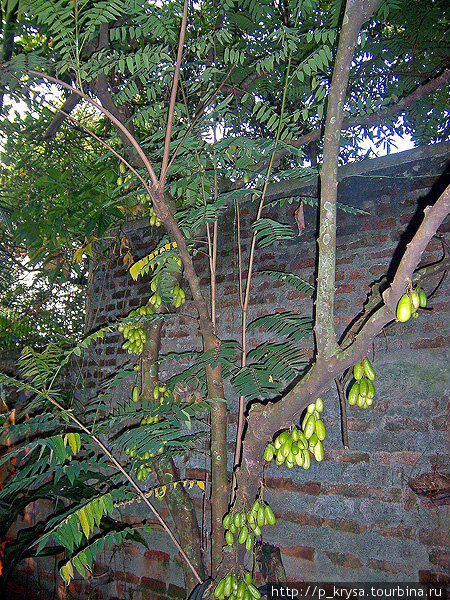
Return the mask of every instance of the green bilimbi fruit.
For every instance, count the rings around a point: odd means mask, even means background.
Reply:
[[[309,451],[307,448],[302,451],[303,455],[303,462],[302,467],[307,470],[308,469],[309,469],[311,462],[310,453],[309,455]]]
[[[425,292],[422,288],[418,287],[417,288],[416,290],[419,296],[419,305],[421,308],[425,308],[427,305],[427,297]]]
[[[228,514],[227,513],[223,518],[223,522],[222,520],[223,526],[226,530],[227,529],[230,527],[232,516],[229,512]]]
[[[313,416],[311,415],[306,423],[306,427],[304,429],[304,434],[307,440],[309,440],[313,434],[315,429],[315,422]]]
[[[363,377],[360,382],[360,387],[359,392],[360,396],[365,397],[367,396],[368,388],[368,380],[364,377]]]
[[[139,390],[137,386],[134,386],[132,392],[132,398],[133,402],[137,403],[139,399]]]
[[[238,537],[238,541],[240,544],[244,544],[247,538],[248,534],[248,528],[245,524],[241,529]]]
[[[217,585],[214,592],[214,595],[218,598],[223,595],[224,590],[225,586],[225,579],[221,579]]]
[[[360,362],[358,362],[354,365],[353,370],[353,374],[356,381],[358,381],[363,377],[364,373],[363,364]]]
[[[225,535],[225,539],[228,545],[233,545],[234,538],[233,537],[233,533],[229,530],[228,530]]]
[[[275,523],[275,516],[271,508],[267,503],[264,508],[266,519],[269,524],[274,525]]]
[[[325,431],[325,427],[322,421],[321,420],[317,420],[315,424],[315,431],[319,440],[322,441],[325,439],[326,432]]]
[[[320,462],[323,460],[324,456],[324,452],[322,443],[319,439],[318,441],[314,447],[314,455],[317,461]]]
[[[323,400],[321,398],[317,398],[316,402],[315,403],[315,410],[319,413],[323,412],[324,406]]]
[[[362,364],[364,372],[365,375],[368,380],[372,381],[375,379],[376,375],[375,376],[375,371],[369,359],[367,357],[363,359]]]
[[[289,437],[289,433],[288,431],[284,431],[275,439],[274,444],[275,449],[278,450],[280,449],[288,438]]]
[[[266,447],[265,451],[264,449],[264,461],[265,459],[268,463],[269,462],[272,460],[275,448],[274,448],[273,444],[269,444]]]
[[[409,294],[411,301],[412,311],[415,312],[420,305],[420,298],[418,293],[417,290],[411,290]]]
[[[355,381],[350,389],[348,396],[348,401],[350,405],[352,405],[356,404],[359,396],[360,390],[360,384],[356,381]]]
[[[410,318],[413,311],[412,308],[412,303],[409,294],[403,294],[399,301],[397,305],[396,314],[397,321],[406,322]]]

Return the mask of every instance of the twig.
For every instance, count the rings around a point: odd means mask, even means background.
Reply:
[[[77,94],[86,101],[103,113],[125,136],[130,142],[135,149],[142,160],[150,176],[150,178],[154,186],[158,187],[158,179],[151,164],[143,150],[135,138],[128,130],[119,119],[118,119],[108,110],[103,107],[81,91],[59,79],[38,71],[32,70],[26,70],[31,75],[41,77],[47,80],[60,85],[65,88]],[[14,78],[20,83],[22,84],[18,78]]]
[[[175,104],[180,70],[186,30],[188,6],[189,6],[189,0],[184,0],[183,14],[182,19],[175,70],[172,84],[172,88],[165,137],[163,157],[160,174],[159,184],[162,190],[165,184],[167,173],[169,158],[171,134],[173,123]]]
[[[342,441],[345,449],[349,449],[348,435],[347,418],[346,402],[344,386],[344,382],[338,377],[334,380],[337,388],[340,404],[341,429]]]

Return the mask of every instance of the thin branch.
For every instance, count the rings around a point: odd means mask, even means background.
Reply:
[[[69,411],[67,411],[55,400],[48,394],[45,397],[56,407],[62,412],[66,414],[72,421],[94,441],[117,469],[123,475],[153,513],[166,532],[174,543],[183,558],[189,566],[199,583],[203,582],[195,568],[168,526],[155,507],[153,506],[144,493],[105,445],[98,437],[94,434],[76,417]],[[35,390],[40,394],[39,390]]]
[[[148,172],[153,185],[158,186],[158,179],[151,164],[142,148],[123,123],[118,119],[108,110],[103,107],[81,91],[66,83],[56,78],[39,71],[31,70],[27,70],[27,73],[47,80],[60,85],[78,95],[90,104],[96,108],[103,114],[123,133],[130,143],[135,149],[142,160]]]
[[[183,14],[182,19],[178,48],[175,70],[172,85],[172,89],[169,107],[167,124],[166,128],[163,157],[160,174],[159,186],[163,189],[165,184],[169,160],[171,133],[173,124],[175,104],[182,58],[186,29],[189,0],[184,0]]]
[[[43,141],[51,138],[55,135],[65,119],[77,105],[81,99],[78,95],[72,92],[57,112],[48,126],[42,137]]]
[[[184,142],[191,131],[197,122],[214,99],[222,88],[225,83],[226,82],[235,66],[234,64],[230,69],[220,85],[215,91],[209,100],[206,101],[197,111],[194,117],[192,122],[183,136],[175,150],[169,162],[167,167],[167,171],[168,171]]]
[[[342,440],[345,449],[349,449],[348,435],[347,418],[346,402],[344,384],[342,380],[338,377],[335,377],[335,382],[338,393],[340,405],[341,430]]]

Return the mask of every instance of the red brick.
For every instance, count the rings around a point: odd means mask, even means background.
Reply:
[[[411,348],[415,349],[436,348],[444,348],[448,347],[450,341],[450,337],[439,336],[433,339],[427,338],[419,338],[410,344]]]
[[[385,420],[384,429],[388,431],[399,431],[410,430],[420,432],[427,432],[429,429],[428,422],[423,419],[408,417],[394,416],[396,417],[386,417]]]
[[[143,576],[142,578],[141,576],[141,583],[142,587],[151,589],[151,590],[159,592],[165,592],[166,590],[166,584],[163,582],[159,580]]]
[[[356,521],[350,519],[340,518],[335,519],[325,519],[324,524],[338,531],[357,534],[361,533],[365,529],[364,525],[363,527]]]
[[[134,574],[130,572],[114,571],[114,576],[116,580],[121,581],[125,581],[129,583],[133,583],[135,584],[139,583],[139,577],[138,577]]]
[[[332,483],[334,484],[324,482],[323,485],[322,493],[340,495],[348,497],[368,498],[368,487],[363,484],[348,484]]]
[[[433,529],[425,529],[419,530],[419,539],[420,543],[430,546],[440,546],[445,547],[450,545],[450,536],[449,532],[442,528],[437,528]]]
[[[271,488],[285,491],[289,491],[309,494],[310,495],[319,495],[321,491],[321,483],[308,481],[309,482],[294,482],[289,478],[281,478],[267,477],[265,481],[266,485]]]
[[[275,516],[276,518],[306,526],[321,527],[325,520],[324,518],[319,516],[310,514],[302,513],[297,513],[289,512],[279,513],[275,512]]]
[[[419,583],[423,584],[436,583],[448,583],[450,580],[448,574],[443,573],[434,571],[424,570],[420,570],[418,576],[419,574]]]
[[[336,287],[336,294],[341,294],[350,293],[354,292],[356,288],[355,285],[351,284],[344,284]]]
[[[362,567],[363,565],[362,561],[357,557],[350,553],[342,553],[327,551],[325,553],[334,565],[341,567],[347,568],[358,569]]]
[[[169,562],[170,560],[170,554],[158,550],[154,550],[150,549],[144,552],[144,558],[148,560],[155,560],[161,562]]]
[[[399,525],[397,526],[389,527],[372,524],[369,528],[369,531],[378,533],[385,537],[395,537],[401,539],[415,539],[417,533],[416,529],[412,527]]]
[[[361,462],[370,462],[370,457],[368,453],[362,452],[352,452],[345,450],[333,450],[335,449],[329,451],[330,458],[336,462],[346,462],[354,464]]]
[[[365,420],[353,418],[349,417],[347,420],[347,426],[349,430],[354,431],[358,431],[363,432],[368,431],[373,429],[373,425],[372,422]]]
[[[296,545],[297,546],[285,547],[280,547],[281,553],[290,556],[310,561],[314,561],[315,549],[311,547]]]
[[[400,573],[404,573],[410,576],[413,572],[412,566],[398,563],[391,561],[376,559],[371,558],[368,562],[368,567],[375,570],[380,571],[396,574]]]
[[[186,596],[186,591],[185,589],[170,583],[167,590],[168,596],[178,598],[185,598]]]
[[[366,277],[366,273],[364,270],[360,269],[355,269],[349,272],[349,280],[353,280],[362,279]]]

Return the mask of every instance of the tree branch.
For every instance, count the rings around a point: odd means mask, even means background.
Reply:
[[[446,68],[442,74],[422,85],[420,85],[412,92],[395,103],[388,107],[377,112],[357,117],[345,118],[342,123],[341,130],[346,130],[356,126],[364,126],[371,127],[381,124],[387,119],[398,114],[413,105],[425,96],[445,86],[450,80],[450,69]],[[317,128],[294,140],[285,140],[285,143],[293,146],[299,148],[318,140],[322,137],[322,130]],[[289,149],[283,149],[278,152],[276,158],[278,162],[285,156],[289,154]]]
[[[26,70],[29,74],[39,77],[60,85],[78,95],[97,109],[103,114],[111,120],[111,121],[125,137],[130,145],[134,147],[148,172],[153,185],[158,185],[158,179],[154,171],[152,166],[145,153],[139,144],[123,123],[113,114],[107,109],[102,106],[81,91],[66,83],[56,78],[39,71],[31,70]]]
[[[397,302],[404,292],[407,281],[413,278],[414,270],[419,263],[423,252],[440,225],[450,212],[450,187],[449,185],[433,206],[427,207],[424,211],[424,218],[401,260],[391,285],[383,294],[384,304],[368,316],[351,344],[344,350],[339,349],[335,355],[324,360],[316,362],[305,376],[282,398],[266,405],[255,403],[251,408],[247,422],[248,427],[243,446],[242,464],[238,474],[238,482],[241,502],[243,493],[248,501],[256,494],[258,483],[255,479],[255,473],[262,472],[264,446],[272,437],[274,432],[288,427],[299,418],[304,408],[328,388],[332,380],[361,359],[361,353],[367,353],[375,337],[380,333],[384,326],[395,319]]]
[[[42,137],[43,141],[54,137],[65,119],[68,116],[81,100],[80,96],[72,92],[64,102],[60,109],[53,118],[51,122],[48,126]]]
[[[321,174],[321,195],[319,215],[318,260],[315,324],[314,328],[319,361],[335,355],[338,349],[334,323],[335,268],[336,250],[336,232],[337,174],[341,130],[344,117],[344,105],[352,61],[361,26],[379,5],[382,0],[348,0],[344,15],[329,94],[324,139],[324,158]]]
[[[181,65],[186,29],[189,0],[184,0],[183,14],[182,19],[178,48],[175,70],[172,84],[172,88],[168,114],[168,117],[165,136],[164,149],[161,169],[160,174],[160,184],[162,190],[165,184],[167,173],[167,168],[169,160],[171,133],[173,124],[174,112],[179,76]]]

